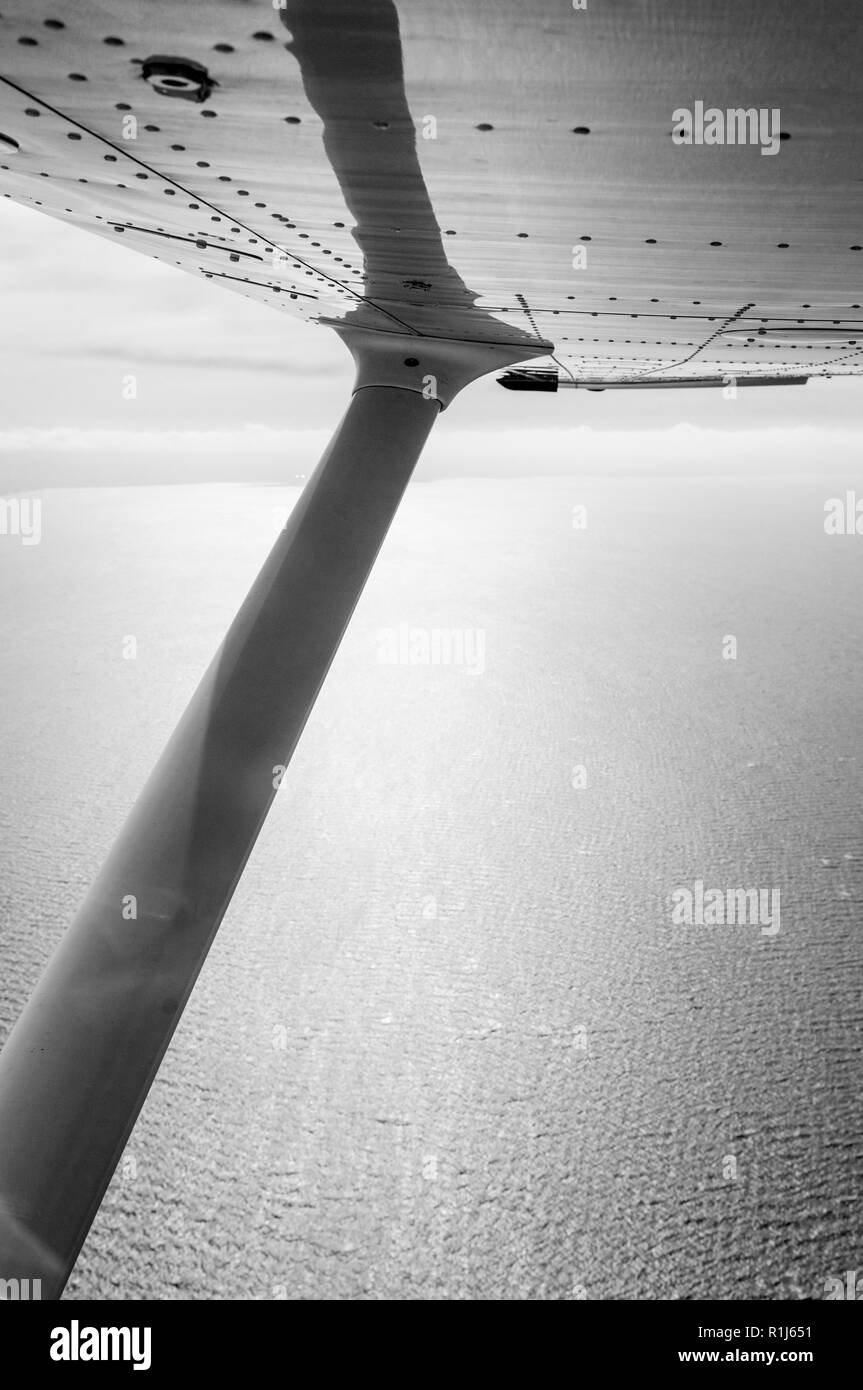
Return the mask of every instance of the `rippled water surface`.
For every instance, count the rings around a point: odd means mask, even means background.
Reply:
[[[778,1298],[822,1297],[824,1278],[859,1266],[861,1019],[863,538],[824,535],[823,502],[861,479],[444,480],[414,485],[386,545],[70,1284],[69,1298]],[[0,1031],[5,1036],[266,552],[292,489],[208,487],[45,492],[41,546],[2,537]],[[669,894],[699,879],[707,886],[780,888],[782,928],[673,926]],[[381,629],[482,633],[482,661],[468,666],[383,663]],[[575,505],[587,506],[587,529],[572,528]],[[727,636],[737,638],[737,660],[722,660]],[[137,638],[137,660],[122,658],[127,636]]]

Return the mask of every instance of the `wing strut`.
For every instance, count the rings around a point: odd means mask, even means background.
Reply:
[[[75,920],[66,932],[0,1055],[0,1279],[41,1279],[43,1299],[60,1296],[274,798],[280,768],[288,764],[436,416],[457,390],[475,377],[525,358],[525,347],[464,343],[361,330],[338,326],[357,363],[358,377],[349,407],[141,794]]]

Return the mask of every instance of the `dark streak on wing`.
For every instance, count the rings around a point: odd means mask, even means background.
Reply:
[[[477,298],[449,262],[417,154],[416,130],[407,99],[398,15],[392,0],[365,0],[361,7],[349,0],[290,0],[278,15],[292,37],[287,47],[299,63],[306,96],[324,124],[323,147],[356,225],[352,234],[364,257],[366,295],[380,307],[398,307],[402,316],[405,290],[422,282],[431,303],[452,316],[451,335],[482,339],[484,325],[499,342],[502,324],[476,305]],[[536,338],[507,324],[506,340],[535,347]],[[423,332],[421,312],[410,327]]]

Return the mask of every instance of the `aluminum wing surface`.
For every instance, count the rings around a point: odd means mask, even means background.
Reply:
[[[577,378],[635,380],[860,373],[863,348],[863,177],[859,156],[863,134],[863,9],[853,0],[824,5],[784,0],[589,0],[582,10],[566,0],[298,0],[274,3],[89,0],[4,0],[0,22],[0,185],[5,195],[306,320],[500,343],[553,343],[562,368]],[[760,143],[677,143],[674,112],[759,111],[779,125],[772,154]]]

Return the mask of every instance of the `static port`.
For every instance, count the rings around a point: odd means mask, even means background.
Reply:
[[[141,67],[142,76],[155,91],[163,95],[200,103],[206,100],[216,84],[204,66],[192,60],[163,55],[154,55],[144,61]]]

